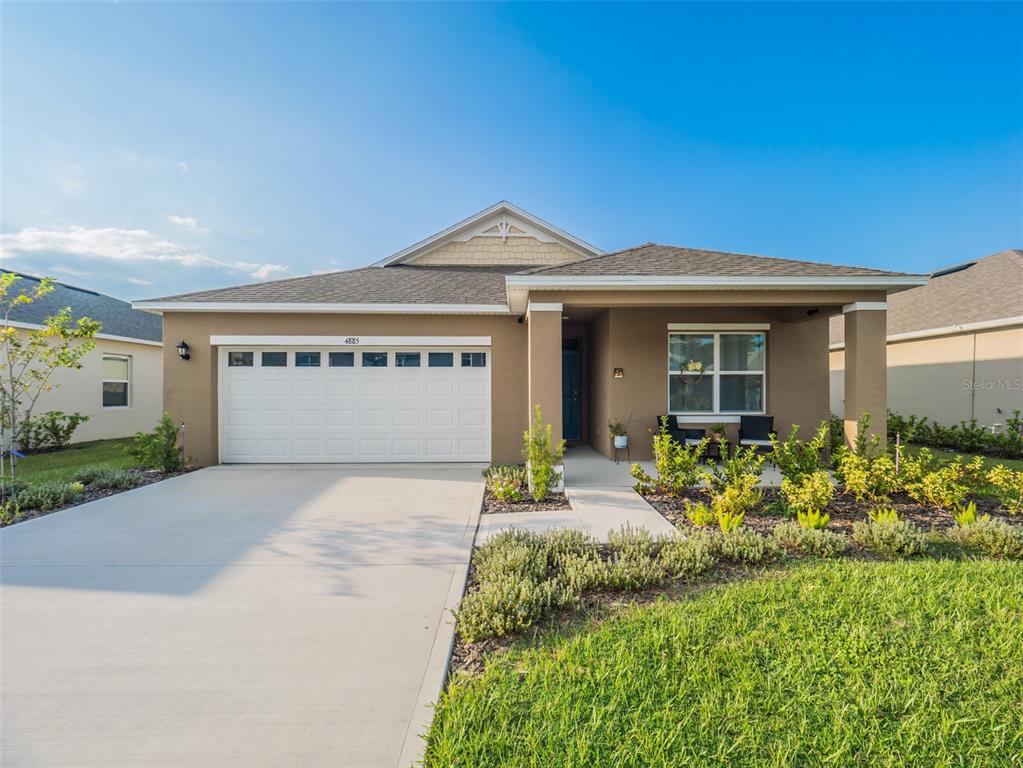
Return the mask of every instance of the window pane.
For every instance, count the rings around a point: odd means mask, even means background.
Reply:
[[[115,357],[103,357],[103,378],[110,380],[127,380],[129,377],[128,373],[129,367],[128,359]]]
[[[362,352],[362,367],[387,367],[387,352]]]
[[[712,334],[669,334],[669,369],[674,371],[687,370],[701,370],[712,371],[714,359],[714,338]]]
[[[461,355],[461,367],[486,367],[486,353],[482,352],[463,352]]]
[[[417,352],[397,352],[395,358],[395,363],[396,367],[420,367],[421,359],[421,354]]]
[[[721,411],[763,411],[763,375],[721,375],[720,406]]]
[[[127,383],[119,382],[104,382],[102,392],[103,407],[128,406],[128,387]]]
[[[334,367],[354,367],[354,352],[328,352],[329,366]]]
[[[669,375],[669,407],[672,412],[709,412],[713,410],[713,385],[714,377],[709,375],[704,376],[682,375]]]
[[[754,334],[722,334],[720,338],[720,360],[721,370],[732,371],[764,371],[764,359],[765,335],[761,333]]]
[[[429,367],[453,367],[453,353],[449,352],[430,352],[428,355],[428,363]]]
[[[262,367],[287,367],[287,352],[281,351],[274,351],[272,352],[261,352],[261,363]]]
[[[320,367],[321,352],[295,352],[295,367]]]
[[[228,365],[231,367],[249,367],[253,366],[253,352],[249,351],[233,351],[228,353]]]

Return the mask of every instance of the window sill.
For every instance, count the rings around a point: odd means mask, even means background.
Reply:
[[[717,414],[713,413],[699,414],[695,414],[669,413],[669,416],[676,418],[680,423],[693,423],[698,424],[722,422],[723,423],[740,423],[741,416],[760,416],[767,415],[763,412],[752,412],[741,414]]]

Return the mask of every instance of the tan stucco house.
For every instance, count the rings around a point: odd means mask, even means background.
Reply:
[[[887,317],[888,403],[892,412],[929,418],[946,425],[976,418],[979,423],[993,427],[1002,426],[1014,410],[1023,410],[1023,251],[1007,250],[980,259],[951,266],[933,273],[928,284],[891,296]],[[848,411],[845,401],[845,327],[836,319],[831,320],[831,400],[833,412],[841,416]]]
[[[104,294],[58,282],[51,293],[31,303],[15,307],[10,314],[9,324],[21,333],[41,327],[45,318],[69,307],[73,319],[89,317],[102,323],[94,349],[84,357],[81,369],[57,369],[51,379],[52,389],[41,394],[34,411],[36,415],[49,411],[78,412],[90,418],[75,431],[73,442],[130,436],[139,431],[150,431],[162,415],[163,395],[163,365],[162,324],[159,317],[132,308],[129,303]],[[15,293],[31,292],[40,278],[22,274],[14,289]]]
[[[517,461],[532,407],[540,405],[555,434],[611,454],[608,420],[622,421],[630,437],[633,458],[648,456],[658,416],[669,413],[694,428],[721,421],[736,425],[741,414],[770,414],[779,430],[824,419],[829,413],[829,317],[843,316],[847,340],[846,397],[850,412],[885,413],[885,338],[887,295],[926,282],[924,276],[651,244],[608,253],[504,201],[372,265],[358,269],[135,302],[135,307],[164,315],[165,406],[176,421],[186,424],[185,449],[198,463],[261,462]],[[178,358],[178,342],[187,344],[188,360]]]

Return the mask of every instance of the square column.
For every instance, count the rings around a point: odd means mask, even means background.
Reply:
[[[845,335],[845,387],[844,428],[847,445],[853,445],[856,437],[857,420],[865,413],[869,413],[871,418],[869,433],[879,435],[883,446],[886,440],[887,320],[887,304],[883,302],[859,302],[843,306]]]
[[[563,430],[562,413],[562,303],[533,303],[528,305],[526,318],[528,329],[528,419],[532,422],[535,406],[540,405],[544,422],[552,425],[552,438],[555,443],[561,439]]]

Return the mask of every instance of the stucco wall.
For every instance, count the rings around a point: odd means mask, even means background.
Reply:
[[[465,242],[454,242],[448,243],[413,260],[417,266],[456,265],[521,265],[554,266],[580,260],[581,256],[558,243],[545,243],[531,237],[508,237],[505,241],[498,237],[475,237]]]
[[[54,372],[52,379],[54,389],[41,395],[34,410],[37,415],[45,411],[58,410],[69,413],[77,412],[90,416],[90,420],[80,426],[73,436],[74,442],[129,436],[139,431],[152,429],[162,414],[163,388],[163,348],[156,346],[97,339],[96,348],[84,358],[82,368],[78,370],[61,369]],[[102,357],[104,353],[131,356],[132,378],[128,408],[102,408]]]
[[[595,322],[591,343],[594,359],[593,400],[594,448],[609,456],[613,453],[605,424],[611,417],[623,422],[628,432],[632,458],[647,459],[651,454],[651,435],[656,430],[658,417],[668,412],[667,323],[771,323],[767,338],[766,412],[775,417],[775,428],[786,436],[793,424],[801,424],[806,431],[828,416],[828,325],[826,316],[792,321],[792,317],[768,308],[758,309],[656,309],[622,308],[608,310],[607,344],[602,344],[604,330]],[[615,380],[611,374],[616,366],[624,369],[624,378]],[[737,434],[737,424],[729,424],[729,435],[734,439]],[[717,419],[709,418],[706,423],[692,424],[696,428],[708,426]],[[608,350],[607,358],[602,358],[599,351],[602,346]],[[600,394],[606,386],[608,395]]]
[[[1015,409],[1023,410],[1023,327],[1012,328],[888,343],[887,382],[889,408],[904,415],[918,415],[947,425],[974,418],[983,424],[1005,423],[1005,419]],[[844,350],[835,350],[830,353],[831,408],[837,415],[844,415]]]
[[[165,349],[165,405],[175,421],[186,425],[184,443],[186,452],[197,464],[211,464],[217,462],[217,373],[214,350],[209,343],[210,336],[220,334],[253,335],[322,335],[339,336],[362,335],[406,336],[491,335],[492,437],[492,461],[503,463],[520,461],[521,437],[527,426],[526,326],[513,317],[289,314],[166,313],[164,317],[164,338],[187,341],[191,349],[191,360],[180,361],[173,346]]]

